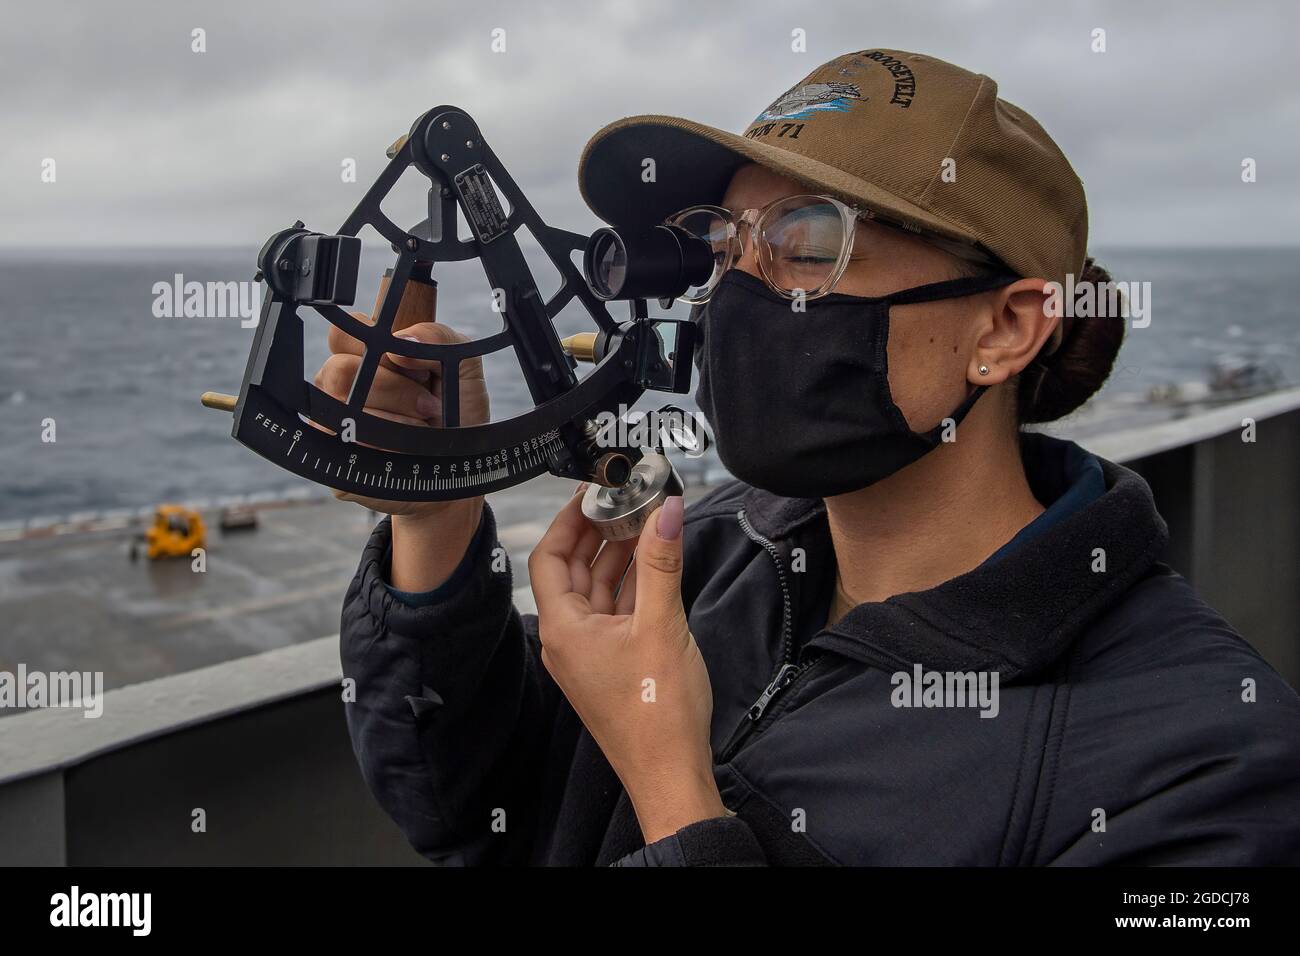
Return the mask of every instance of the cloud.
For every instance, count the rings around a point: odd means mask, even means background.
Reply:
[[[1032,112],[1057,138],[1089,189],[1094,244],[1263,244],[1300,242],[1300,73],[1290,43],[1300,19],[1290,5],[1189,3],[1046,5],[1027,1],[870,4],[849,0],[806,5],[766,2],[545,3],[331,2],[266,0],[224,4],[119,2],[111,4],[36,3],[8,11],[0,68],[5,135],[0,142],[0,208],[5,209],[4,245],[230,244],[253,245],[298,217],[325,231],[341,221],[383,164],[382,149],[426,109],[447,102],[467,109],[545,218],[566,228],[587,229],[596,223],[577,198],[576,162],[588,135],[613,118],[639,112],[678,113],[736,130],[816,64],[846,50],[882,46],[922,51],[994,76],[1003,96]],[[342,184],[339,165],[349,156],[358,160],[358,184]],[[797,27],[807,31],[808,53],[792,53],[789,34]],[[1259,182],[1240,182],[1242,158],[1258,161]],[[57,184],[40,182],[41,160],[57,160]],[[1092,29],[1107,30],[1107,53],[1090,51]],[[206,30],[207,53],[191,53],[191,30]],[[490,49],[494,28],[506,30],[506,53]]]

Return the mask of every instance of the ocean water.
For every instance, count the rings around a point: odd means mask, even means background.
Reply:
[[[237,392],[254,332],[233,318],[156,318],[154,283],[174,281],[225,282],[253,276],[256,246],[237,249],[0,251],[0,519],[18,521],[81,512],[145,507],[161,501],[213,500],[224,496],[301,494],[313,487],[241,447],[229,437],[230,417],[200,406],[197,396],[205,390]],[[1275,365],[1290,384],[1300,383],[1300,249],[1214,250],[1102,249],[1097,256],[1119,281],[1151,282],[1150,326],[1130,329],[1114,375],[1088,414],[1111,423],[1144,413],[1144,395],[1156,383],[1201,380],[1209,361],[1235,355]],[[500,328],[476,262],[440,267],[439,317],[474,336]],[[509,353],[488,360],[494,420],[526,410],[531,404]],[[356,308],[368,309],[391,252],[367,247]],[[313,321],[308,340],[308,365],[313,370],[326,356],[323,321]],[[560,318],[561,334],[592,327],[572,308]],[[544,294],[553,290],[537,257],[530,256]],[[679,398],[654,393],[641,401],[646,408]],[[54,419],[56,441],[42,442],[43,421]],[[665,315],[684,319],[680,304]]]

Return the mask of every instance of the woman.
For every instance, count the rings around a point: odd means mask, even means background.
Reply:
[[[1122,338],[1122,319],[1068,319],[1051,282],[1106,280],[1085,256],[1087,223],[1083,188],[1058,148],[1031,117],[999,99],[990,79],[916,54],[875,49],[828,62],[766,109],[742,137],[667,117],[637,117],[608,126],[589,143],[580,172],[584,196],[602,218],[620,225],[672,221],[715,244],[716,274],[690,295],[703,332],[697,396],[735,481],[711,492],[684,516],[680,497],[667,500],[635,543],[602,545],[572,499],[529,559],[538,617],[511,608],[511,575],[494,570],[495,522],[482,499],[418,505],[367,502],[394,515],[375,530],[343,608],[343,670],[358,686],[347,719],[370,788],[419,851],[440,862],[565,864],[939,864],[1262,863],[1300,855],[1300,704],[1292,690],[1159,558],[1167,533],[1141,478],[1072,444],[1020,431],[1076,410],[1107,378]],[[406,422],[438,423],[433,364],[387,355],[368,402],[374,411]],[[361,346],[338,334],[317,383],[337,395],[348,389]],[[487,420],[481,376],[462,385],[462,415]],[[406,330],[419,341],[446,341],[456,333],[432,322]]]

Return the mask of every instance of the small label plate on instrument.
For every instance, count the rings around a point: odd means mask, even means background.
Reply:
[[[454,183],[463,201],[467,216],[480,242],[487,243],[508,232],[508,217],[502,207],[487,171],[480,163],[454,176]]]

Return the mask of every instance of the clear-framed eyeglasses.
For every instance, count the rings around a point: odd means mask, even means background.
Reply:
[[[760,276],[772,290],[789,299],[814,299],[829,293],[841,279],[860,239],[859,221],[877,218],[829,195],[803,194],[780,198],[762,207],[735,212],[720,206],[700,205],[689,207],[668,218],[664,224],[677,227],[711,245],[714,253],[714,269],[705,283],[688,289],[679,299],[692,304],[707,301],[723,274],[735,266],[752,243]],[[930,236],[920,237],[965,259],[995,268],[998,260],[976,248]]]

